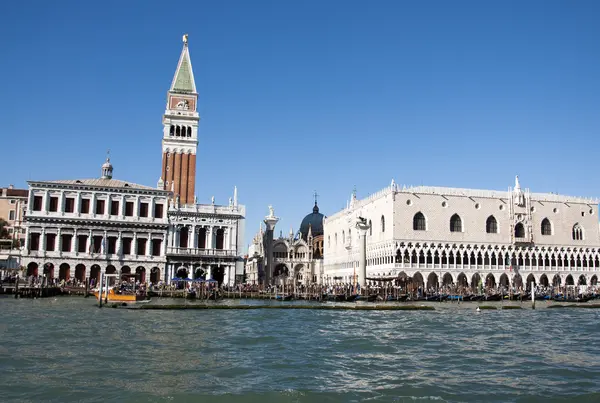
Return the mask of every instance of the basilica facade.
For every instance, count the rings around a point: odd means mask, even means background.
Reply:
[[[260,285],[277,285],[304,286],[319,283],[323,276],[323,222],[324,216],[319,211],[316,199],[312,212],[305,216],[300,225],[300,229],[295,234],[292,228],[286,237],[281,230],[279,237],[275,239],[271,235],[279,218],[274,216],[273,211],[265,219],[266,228],[263,229],[262,223],[249,248],[246,263],[246,283]]]
[[[359,217],[369,225],[366,237],[366,282],[409,276],[413,282],[429,288],[452,284],[473,287],[480,285],[491,287],[503,286],[528,287],[532,282],[538,285],[597,285],[600,268],[600,239],[598,217],[598,200],[544,193],[533,193],[528,189],[522,189],[517,176],[513,189],[499,191],[418,186],[400,188],[393,180],[391,185],[360,201],[353,193],[346,208],[324,219],[325,252],[324,283],[355,282],[359,258],[359,238],[355,223]]]

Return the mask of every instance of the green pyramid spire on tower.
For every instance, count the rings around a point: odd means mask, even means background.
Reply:
[[[188,36],[186,33],[183,37],[183,47],[173,81],[171,88],[172,93],[173,92],[196,93],[196,90],[194,78],[188,47]]]

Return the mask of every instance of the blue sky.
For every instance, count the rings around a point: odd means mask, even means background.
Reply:
[[[597,76],[600,59],[600,1],[535,1],[217,1],[205,2],[105,1],[56,1],[3,2],[0,6],[0,107],[3,168],[0,172],[0,185],[25,186],[27,180],[98,177],[106,149],[110,147],[116,178],[154,186],[161,172],[162,112],[181,48],[181,34],[188,33],[201,114],[196,188],[199,202],[227,203],[235,184],[248,211],[246,237],[250,241],[270,203],[281,220],[278,227],[286,234],[312,209],[312,192],[317,189],[322,214],[333,214],[344,206],[355,184],[360,198],[379,190],[395,179],[399,184],[506,189],[519,173],[522,185],[534,191],[584,196],[600,196],[597,163],[600,140],[600,81]]]

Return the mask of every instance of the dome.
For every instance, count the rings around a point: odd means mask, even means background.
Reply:
[[[307,240],[310,225],[311,231],[313,237],[323,235],[323,221],[324,215],[319,213],[319,209],[316,202],[315,203],[312,213],[305,216],[301,223],[300,230],[303,239]]]

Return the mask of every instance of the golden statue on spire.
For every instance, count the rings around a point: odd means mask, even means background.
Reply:
[[[188,34],[184,34],[182,39],[183,43],[187,45],[188,41]]]

